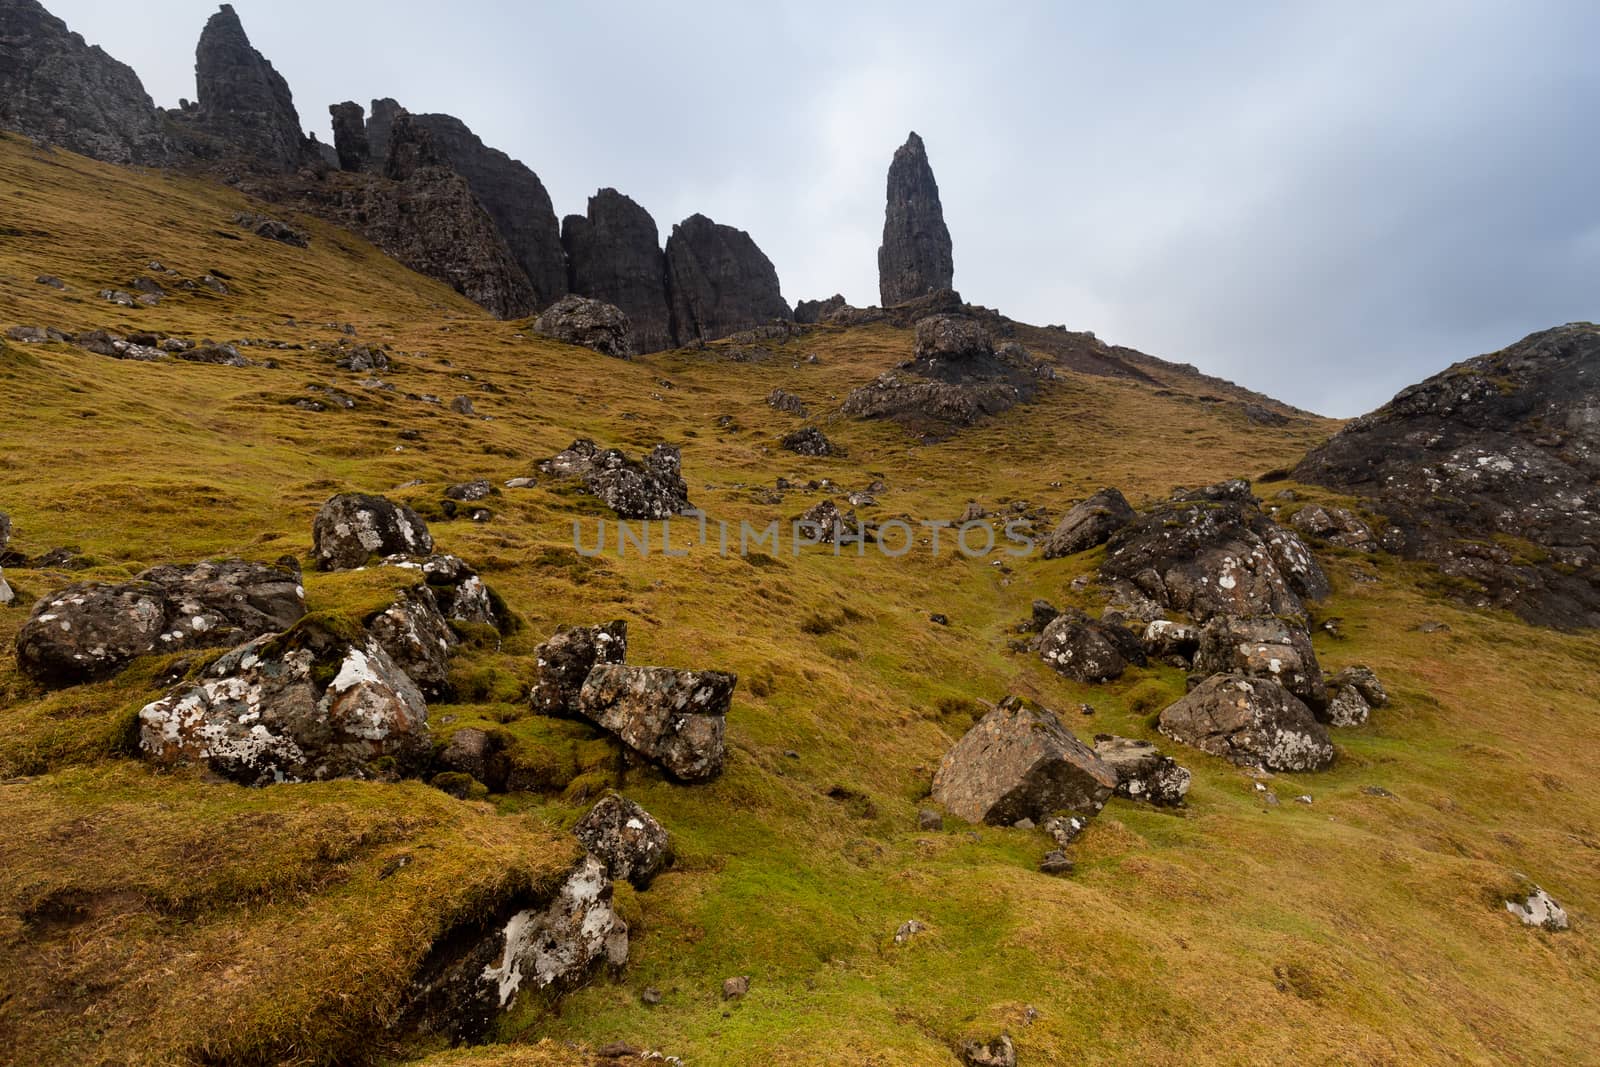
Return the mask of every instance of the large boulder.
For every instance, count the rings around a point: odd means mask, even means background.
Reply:
[[[1202,622],[1216,615],[1257,616],[1261,615],[1304,616],[1306,600],[1319,600],[1330,592],[1326,575],[1298,536],[1264,516],[1245,482],[1231,482],[1183,493],[1144,512],[1111,538],[1100,575],[1111,582],[1126,580],[1167,609],[1184,612]]]
[[[587,491],[601,500],[621,518],[660,520],[678,515],[690,507],[687,485],[682,476],[680,450],[675,446],[659,443],[643,461],[634,461],[617,449],[601,449],[590,439],[579,439],[562,452],[540,464],[540,470],[550,476],[581,478]]]
[[[665,257],[673,338],[678,345],[715,339],[773,320],[790,320],[792,313],[781,293],[777,272],[747,232],[717,223],[697,213],[674,227],[666,243]]]
[[[949,361],[956,362],[981,359],[994,355],[994,344],[986,328],[976,320],[963,315],[941,314],[920,319],[915,325],[914,359],[921,361]]]
[[[625,662],[627,647],[627,624],[625,620],[616,620],[602,625],[564,628],[538,647],[535,654],[537,676],[531,692],[531,702],[534,709],[542,714],[563,716],[577,714],[579,697],[584,683],[595,664],[619,664]]]
[[[725,722],[737,676],[721,672],[596,663],[581,689],[578,705],[579,713],[618,737],[634,751],[662,766],[672,777],[685,782],[702,782],[718,776],[723,766]]]
[[[970,729],[943,758],[933,780],[932,797],[956,816],[970,822],[1006,826],[1027,818],[1039,822],[1056,812],[1064,811],[1090,815],[1098,812],[1118,785],[1117,774],[1066,728],[1053,712],[1010,696]]]
[[[560,341],[589,348],[602,354],[619,358],[630,358],[634,353],[632,330],[628,316],[616,306],[599,300],[577,295],[567,295],[545,310],[534,323],[535,332]]]
[[[1358,495],[1387,520],[1384,547],[1433,564],[1465,590],[1470,603],[1505,607],[1535,623],[1560,627],[1600,626],[1600,373],[1600,325],[1573,323],[1531,335],[1501,351],[1469,359],[1402,391],[1380,409],[1353,421],[1306,457],[1293,473],[1296,479]]]
[[[147,570],[131,582],[116,584],[93,582],[76,583],[40,600],[16,637],[19,666],[32,677],[50,682],[77,682],[117,671],[139,655],[230,645],[290,627],[306,613],[304,593],[297,571],[236,560],[181,566],[165,565]]]
[[[938,188],[921,138],[913,131],[905,144],[895,152],[887,177],[885,224],[878,256],[881,304],[886,308],[931,293],[953,288],[953,245],[943,217]]]
[[[605,863],[612,878],[628,881],[638,889],[646,889],[658,873],[670,865],[673,857],[668,833],[660,823],[639,805],[616,794],[611,794],[599,801],[574,827],[574,833],[587,849]]]
[[[219,775],[247,785],[414,773],[425,767],[430,751],[426,705],[422,693],[371,636],[352,644],[317,626],[304,626],[287,634],[261,637],[229,652],[207,668],[200,680],[144,707],[139,714],[140,750],[156,766],[202,765]]]
[[[1160,714],[1159,729],[1165,736],[1236,763],[1279,772],[1314,771],[1324,769],[1334,761],[1334,750],[1326,730],[1307,706],[1274,679],[1237,674],[1221,674],[1210,677]]]
[[[457,1043],[480,1042],[490,1034],[497,1019],[515,1006],[520,993],[562,992],[575,988],[600,967],[620,968],[628,961],[628,925],[614,910],[612,882],[601,859],[584,853],[551,892],[548,888],[534,894],[525,907],[508,913],[485,929],[475,923],[441,939],[412,982],[404,1014],[409,1027]]]
[[[1272,616],[1241,617],[1219,616],[1211,619],[1202,627],[1192,669],[1201,674],[1239,673],[1274,679],[1314,709],[1326,708],[1328,697],[1321,670],[1306,629],[1296,623]]]
[[[1176,806],[1183,802],[1190,785],[1191,773],[1170,757],[1163,755],[1152,742],[1100,734],[1095,741],[1094,750],[1097,756],[1116,773],[1118,781],[1115,794],[1134,800],[1145,801],[1158,806]]]
[[[319,510],[313,525],[314,555],[321,570],[347,570],[365,565],[371,557],[396,555],[427,556],[433,551],[433,539],[425,521],[407,505],[395,503],[381,496],[347,492],[331,498]]]
[[[631,324],[634,349],[640,352],[653,352],[669,348],[673,345],[666,280],[666,266],[656,223],[644,208],[615,189],[605,187],[589,198],[586,215],[569,215],[562,221],[562,243],[567,255],[569,285],[571,292],[619,307]]]
[[[1039,643],[1039,652],[1044,661],[1061,674],[1080,682],[1099,683],[1117,678],[1127,669],[1128,662],[1111,636],[1098,624],[1087,618],[1081,611],[1069,610],[1058,615],[1044,628]]]
[[[367,630],[389,657],[428,698],[442,698],[449,693],[449,659],[459,642],[440,609],[435,595],[426,583],[400,591],[391,605],[366,621]]]
[[[1071,508],[1041,547],[1045,559],[1054,559],[1086,550],[1105,543],[1112,535],[1135,519],[1136,514],[1121,492],[1114,488],[1104,488]]]

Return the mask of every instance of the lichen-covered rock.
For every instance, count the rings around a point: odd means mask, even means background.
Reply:
[[[842,544],[853,543],[863,535],[855,512],[842,513],[832,498],[820,500],[795,519],[798,535],[813,544]]]
[[[19,666],[32,677],[51,682],[76,682],[114,672],[142,654],[231,645],[291,626],[304,615],[307,607],[297,571],[234,560],[182,566],[164,565],[144,571],[135,581],[121,584],[77,583],[39,600],[16,639]]]
[[[1364,724],[1370,716],[1371,706],[1357,687],[1330,683],[1328,687],[1329,691],[1329,699],[1324,717],[1329,724],[1336,727],[1352,727]]]
[[[372,637],[353,645],[315,626],[287,634],[261,637],[226,654],[208,667],[201,681],[145,706],[139,714],[140,748],[145,757],[159,766],[201,765],[231,780],[250,785],[417,772],[425,766],[429,752],[427,709],[421,692]]]
[[[725,672],[596,664],[581,689],[578,707],[581,714],[618,737],[633,750],[661,765],[671,776],[685,782],[705,782],[720,773],[723,764],[725,719],[737,677]]]
[[[604,355],[626,359],[635,355],[629,318],[620,308],[597,299],[575,295],[567,295],[545,310],[534,323],[534,332],[561,341],[589,348]]]
[[[561,241],[567,255],[570,291],[619,307],[631,324],[633,347],[640,352],[656,352],[673,346],[665,265],[656,224],[646,209],[613,188],[603,188],[588,200],[586,215],[570,215],[563,219]]]
[[[1118,678],[1126,669],[1129,663],[1110,636],[1103,629],[1080,612],[1072,610],[1056,616],[1044,629],[1039,644],[1040,657],[1058,672],[1077,681],[1097,683]]]
[[[410,507],[375,495],[348,493],[332,497],[319,511],[313,526],[314,555],[321,570],[344,570],[364,566],[372,556],[408,555],[427,556],[433,551],[433,540],[425,521]]]
[[[425,583],[402,591],[390,606],[367,620],[367,630],[388,655],[428,698],[440,698],[448,694],[449,658],[459,642],[440,610],[434,594]]]
[[[768,395],[767,404],[777,410],[804,418],[808,416],[808,410],[801,398],[780,388],[776,388]]]
[[[956,362],[981,359],[995,354],[993,342],[986,328],[976,320],[962,315],[941,314],[926,317],[915,323],[915,359],[923,361],[935,361],[939,360]]]
[[[963,1067],[1017,1067],[1017,1058],[1014,1044],[1008,1035],[1001,1035],[987,1041],[972,1039],[964,1043],[962,1050]]]
[[[803,456],[816,457],[834,455],[835,449],[824,433],[815,427],[803,427],[784,436],[779,443],[787,450]]]
[[[1364,552],[1376,552],[1379,546],[1377,538],[1370,526],[1348,508],[1326,507],[1314,504],[1298,509],[1290,520],[1290,525],[1308,536],[1327,543]]]
[[[922,140],[914,131],[895,153],[887,177],[885,221],[882,242],[878,254],[881,303],[887,308],[930,293],[953,288],[953,246],[943,215],[938,189]]]
[[[639,889],[646,889],[657,875],[671,863],[673,857],[668,833],[662,825],[639,805],[616,794],[611,794],[599,801],[574,827],[574,833],[589,851],[604,862],[612,879],[626,880]]]
[[[1239,764],[1283,772],[1323,770],[1333,762],[1334,750],[1326,730],[1308,707],[1274,679],[1236,674],[1213,675],[1161,713],[1158,729],[1167,737]]]
[[[631,460],[618,449],[601,449],[590,439],[579,439],[562,452],[540,464],[540,471],[553,476],[581,478],[588,492],[598,498],[624,519],[666,519],[680,514],[690,507],[687,485],[682,476],[680,450],[674,446],[659,443],[642,462]]]
[[[600,966],[620,968],[628,961],[628,925],[614,910],[612,883],[601,860],[585,853],[552,893],[547,890],[484,931],[468,927],[441,938],[413,980],[404,1017],[410,1029],[459,1043],[482,1041],[491,1031],[497,1018],[514,1007],[521,992],[563,991],[576,987]]]
[[[1042,545],[1043,556],[1047,559],[1054,559],[1086,550],[1105,543],[1114,534],[1133,520],[1136,514],[1120,491],[1114,488],[1105,488],[1071,508]]]
[[[1389,701],[1388,692],[1376,675],[1370,668],[1363,665],[1352,665],[1340,671],[1329,680],[1331,685],[1354,688],[1374,708],[1386,706]]]
[[[1218,616],[1208,621],[1201,631],[1199,644],[1194,660],[1194,671],[1203,674],[1234,673],[1273,678],[1314,709],[1326,708],[1328,698],[1326,686],[1307,631],[1297,624],[1272,616],[1240,617]]]
[[[1183,802],[1190,785],[1191,773],[1170,757],[1163,755],[1153,743],[1144,740],[1102,735],[1096,738],[1094,751],[1116,773],[1118,780],[1117,795],[1162,806],[1175,806]]]
[[[782,295],[776,270],[747,233],[696,214],[675,225],[666,243],[665,255],[673,337],[677,345],[720,338],[769,321],[791,319],[791,309]]]
[[[1233,482],[1181,494],[1146,511],[1112,537],[1100,574],[1108,581],[1126,580],[1167,609],[1186,612],[1201,623],[1215,615],[1256,616],[1304,616],[1306,599],[1319,600],[1330,591],[1326,576],[1298,536],[1263,515],[1245,482]]]
[[[585,681],[595,664],[619,664],[625,661],[627,649],[627,624],[625,620],[616,620],[602,625],[564,628],[540,645],[535,653],[536,679],[531,691],[531,702],[534,709],[543,714],[560,716],[577,714],[579,697]]]
[[[1025,818],[1040,822],[1060,810],[1091,816],[1099,811],[1119,783],[1114,772],[1064,726],[1053,712],[1010,696],[970,729],[943,758],[933,780],[932,797],[954,815],[971,822],[1007,826]]]
[[[1147,654],[1151,657],[1173,665],[1189,666],[1199,646],[1201,632],[1196,627],[1164,619],[1157,619],[1147,623],[1142,640]]]
[[[1542,928],[1552,932],[1568,930],[1569,922],[1566,911],[1542,888],[1535,887],[1525,898],[1506,900],[1506,909],[1525,925]]]

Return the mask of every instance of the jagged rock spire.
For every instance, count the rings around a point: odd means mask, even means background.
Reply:
[[[896,151],[888,173],[886,213],[882,244],[878,252],[881,305],[889,307],[932,292],[953,288],[952,242],[943,215],[938,188],[921,137],[912,131],[906,143]]]
[[[722,337],[757,324],[792,319],[792,310],[782,296],[776,270],[748,233],[696,213],[674,227],[665,248],[674,338],[679,345]]]
[[[642,206],[613,188],[603,188],[589,198],[586,215],[569,215],[563,220],[562,243],[568,258],[569,280],[572,292],[609,303],[624,311],[632,324],[635,348],[644,353],[672,347],[664,256],[656,223]]]
[[[226,150],[272,170],[291,171],[308,160],[308,145],[286,81],[252,46],[232,5],[224,4],[206,23],[196,50],[196,76],[199,117],[206,129],[226,146]]]

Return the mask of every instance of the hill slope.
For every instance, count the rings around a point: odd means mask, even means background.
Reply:
[[[482,476],[499,487],[584,435],[637,454],[664,440],[681,446],[692,499],[716,521],[787,522],[825,494],[773,486],[826,478],[846,492],[883,481],[869,518],[956,519],[973,499],[992,511],[1038,512],[1041,533],[1072,503],[1109,483],[1140,505],[1186,486],[1289,468],[1338,426],[1303,415],[1274,428],[1249,422],[1241,393],[1143,356],[1139,376],[1078,373],[1066,361],[1037,401],[930,446],[887,424],[828,418],[848,392],[911,356],[912,332],[883,323],[621,362],[537,338],[387,260],[355,236],[302,218],[306,249],[258,238],[230,222],[248,202],[224,189],[0,141],[0,324],[275,341],[239,350],[269,368],[109,359],[60,342],[0,349],[0,508],[12,516],[18,606],[0,610],[0,644],[9,647],[33,600],[73,580],[127,577],[156,562],[298,556],[313,612],[359,616],[391,588],[381,572],[310,575],[311,517],[337,491],[383,492],[419,508],[443,548],[473,563],[524,624],[502,643],[478,641],[455,660],[456,702],[429,709],[436,736],[476,723],[503,729],[541,773],[541,789],[461,801],[419,783],[344,782],[252,789],[150,770],[132,754],[130,726],[173,658],[147,658],[114,679],[48,692],[0,659],[0,1010],[13,1063],[311,1063],[414,1058],[431,1042],[385,1036],[410,975],[441,933],[565,868],[578,848],[565,833],[605,788],[622,788],[673,832],[677,862],[646,891],[616,890],[634,937],[629,967],[550,1004],[526,997],[495,1035],[526,1048],[455,1052],[440,1064],[571,1063],[562,1043],[629,1042],[704,1063],[954,1063],[960,1041],[1010,1031],[1022,1063],[1580,1063],[1600,1038],[1600,964],[1586,919],[1600,907],[1600,788],[1589,768],[1600,737],[1596,642],[1441,600],[1433,570],[1383,554],[1322,553],[1335,590],[1317,612],[1342,624],[1315,636],[1323,665],[1371,664],[1396,696],[1367,726],[1335,732],[1339,762],[1322,774],[1259,779],[1193,750],[1174,751],[1195,775],[1187,806],[1174,812],[1113,800],[1075,847],[1072,878],[1039,874],[1042,833],[989,827],[916,828],[934,765],[991,701],[1016,691],[1060,710],[1078,732],[1153,737],[1152,716],[1185,692],[1182,672],[1157,665],[1101,687],[1072,683],[1008,644],[1036,596],[1099,613],[1095,551],[1058,560],[772,552],[741,559],[695,545],[681,558],[578,554],[571,522],[591,545],[603,508],[550,482],[492,497],[490,522],[444,518],[442,489]],[[727,772],[709,785],[680,786],[625,761],[600,731],[528,710],[533,649],[559,625],[628,619],[633,662],[736,671]],[[805,400],[846,455],[805,459],[776,445],[799,422],[764,403],[779,386]],[[1561,936],[1523,928],[1502,906],[1521,872],[1553,892],[1575,920]],[[336,344],[389,345],[388,391],[334,366]],[[153,272],[170,292],[158,306],[115,307],[95,295]],[[722,979],[751,975],[749,995],[725,1003]],[[891,935],[913,917],[929,929],[904,946]],[[1351,504],[1328,491],[1293,485],[1302,500]],[[178,288],[209,273],[230,291]]]

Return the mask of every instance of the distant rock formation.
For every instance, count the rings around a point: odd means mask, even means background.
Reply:
[[[428,128],[418,121],[416,116],[402,110],[394,119],[387,144],[387,151],[382,168],[383,175],[393,181],[405,181],[424,168],[442,168],[446,166],[444,158],[438,149]]]
[[[794,321],[803,324],[815,324],[826,320],[830,314],[846,309],[849,305],[841,293],[822,300],[802,300],[796,304],[794,312]]]
[[[1474,590],[1469,601],[1508,608],[1531,622],[1561,627],[1600,627],[1600,434],[1600,326],[1575,323],[1533,334],[1501,351],[1467,360],[1399,393],[1388,404],[1356,420],[1306,457],[1293,473],[1298,480],[1361,494],[1392,525],[1379,537],[1384,547],[1435,564],[1442,573]]]
[[[641,205],[614,189],[605,187],[589,198],[586,215],[569,215],[563,220],[562,241],[567,257],[570,292],[609,303],[623,310],[632,324],[634,349],[646,353],[668,348],[673,345],[664,258],[655,221]]]
[[[106,162],[148,164],[164,163],[171,150],[160,114],[134,71],[68,29],[67,25],[33,0],[0,0],[0,126]]]
[[[953,289],[953,258],[951,237],[944,221],[937,185],[921,138],[913,131],[904,145],[896,151],[888,173],[886,212],[882,244],[878,252],[881,302],[887,308],[936,291]]]
[[[678,345],[712,339],[773,320],[790,320],[793,314],[781,293],[776,270],[748,233],[695,214],[674,227],[665,248],[673,334]]]
[[[226,147],[227,154],[276,171],[292,171],[317,155],[304,133],[286,81],[252,46],[232,5],[224,4],[206,23],[196,50],[196,78],[198,99],[194,117],[198,127]]]
[[[461,120],[445,114],[415,114],[414,121],[427,130],[442,161],[465,180],[503,236],[510,251],[526,275],[534,295],[534,310],[543,310],[568,292],[568,278],[559,225],[550,196],[535,172],[501,151],[487,146]]]
[[[394,119],[405,110],[394,98],[372,99],[367,126],[367,134],[371,158],[376,166],[381,167],[388,154],[390,137]]]
[[[335,148],[339,169],[352,172],[364,171],[371,165],[372,153],[363,110],[359,104],[348,101],[330,106]]]

